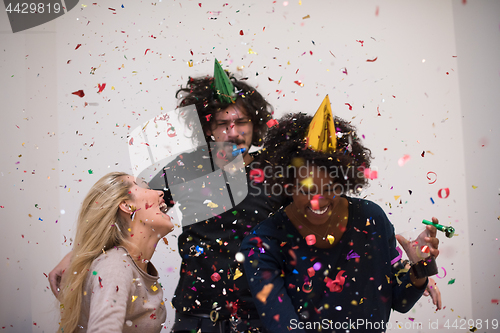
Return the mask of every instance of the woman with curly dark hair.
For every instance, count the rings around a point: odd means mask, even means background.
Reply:
[[[264,160],[270,162],[273,174],[268,181],[275,186],[282,186],[294,201],[257,226],[243,241],[241,251],[245,256],[244,268],[257,309],[266,330],[270,332],[318,332],[341,332],[358,329],[362,331],[377,332],[386,331],[391,309],[406,313],[422,295],[427,284],[427,277],[417,278],[411,270],[400,278],[400,284],[395,277],[400,269],[391,265],[391,261],[398,257],[394,228],[378,205],[367,200],[346,196],[358,192],[367,182],[364,176],[370,165],[371,153],[361,143],[353,127],[343,120],[332,116],[328,98],[326,98],[314,118],[303,114],[288,115],[279,120],[279,126],[271,130],[265,143]],[[428,240],[431,255],[438,256],[436,229],[430,226]]]

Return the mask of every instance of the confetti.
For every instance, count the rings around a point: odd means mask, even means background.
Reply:
[[[312,234],[310,234],[305,237],[307,245],[311,246],[315,244],[316,242],[316,236]]]
[[[378,177],[378,171],[369,169],[370,168],[365,168],[364,171],[364,177],[371,180],[379,178]]]
[[[405,155],[398,160],[398,165],[401,167],[405,165],[410,159],[411,158],[409,154],[408,156],[407,154]]]
[[[262,183],[264,180],[264,172],[262,169],[258,168],[254,169],[251,169],[249,173],[250,180],[255,182],[256,183]]]
[[[367,59],[366,62],[374,62],[379,58],[377,57],[373,58],[375,59]]]
[[[240,30],[239,34],[243,36],[244,34],[243,30]]]
[[[349,260],[355,258],[360,258],[360,257],[357,253],[352,250],[350,250],[346,257],[346,260]]]
[[[83,90],[79,90],[71,93],[78,96],[81,98],[83,98],[85,95]]]
[[[455,278],[451,279],[449,282],[448,280],[448,285],[454,284],[456,279]]]
[[[219,273],[216,272],[212,274],[211,277],[212,281],[215,282],[216,282],[220,281],[221,277]]]
[[[88,172],[89,174],[93,174],[93,170],[89,169]]]
[[[445,277],[446,277],[447,272],[446,271],[444,267],[440,267],[443,269],[444,273],[444,274],[441,278],[437,273],[436,276],[437,278],[441,279]]]
[[[345,279],[346,278],[341,275],[346,272],[343,270],[339,271],[334,281],[328,277],[325,277],[324,281],[325,281],[328,288],[329,288],[331,292],[335,292],[339,293],[342,291],[345,280]]]
[[[106,87],[106,83],[101,84],[103,85],[99,84],[98,85],[98,93],[101,93],[104,89]]]
[[[450,192],[449,188],[443,188],[438,191],[438,197],[442,199],[444,199],[448,198],[448,197],[450,193]],[[443,190],[445,195],[443,198],[443,193],[442,195]]]
[[[429,171],[427,174],[427,178],[430,182],[427,184],[434,184],[437,180],[437,174],[435,172]],[[435,177],[433,181],[432,182],[432,178],[428,175],[432,175],[432,173]]]
[[[274,126],[278,125],[278,121],[276,119],[272,119],[270,120],[266,123],[269,129],[270,128]]]
[[[255,296],[261,303],[266,304],[267,302],[267,298],[274,287],[275,286],[271,283],[266,285],[256,294],[258,295]]]
[[[328,242],[329,240],[330,245],[334,243],[335,239],[336,238],[332,235],[328,235],[327,238]]]
[[[352,106],[348,103],[346,103],[344,104],[348,106],[350,111],[352,111]]]
[[[81,47],[82,44],[77,44],[76,48],[74,49],[76,50]]]
[[[396,249],[399,254],[398,255],[398,256],[391,260],[391,265],[393,265],[398,261],[401,259],[402,255],[402,251],[400,247],[398,246],[397,245]]]
[[[304,85],[300,80],[296,80],[296,81],[293,82],[301,87],[305,86]]]

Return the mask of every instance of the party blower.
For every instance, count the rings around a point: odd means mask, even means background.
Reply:
[[[440,224],[435,223],[424,219],[422,222],[423,224],[430,225],[436,227],[437,230],[444,232],[447,238],[451,238],[454,236],[455,232],[455,228],[454,228],[451,226],[444,226]]]

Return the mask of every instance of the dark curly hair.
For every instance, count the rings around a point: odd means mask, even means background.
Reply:
[[[305,136],[309,125],[313,117],[303,113],[287,114],[278,120],[279,124],[270,130],[264,142],[264,146],[259,157],[260,163],[269,165],[272,169],[272,179],[265,179],[270,185],[279,184],[283,186],[294,184],[297,164],[294,159],[298,158],[302,163],[306,162],[316,166],[326,167],[337,171],[338,176],[333,180],[344,189],[351,189],[351,192],[367,185],[369,181],[364,178],[364,169],[370,167],[371,151],[362,145],[354,127],[341,118],[334,117],[334,122],[337,134],[337,150],[332,153],[319,152],[306,148]]]
[[[215,121],[215,113],[225,109],[232,105],[232,103],[224,103],[219,101],[216,96],[214,78],[210,76],[195,78],[190,77],[185,88],[179,89],[176,93],[176,98],[180,98],[179,107],[183,107],[194,104],[196,106],[197,114],[202,126],[203,133],[195,133],[193,139],[203,142],[202,140],[209,142],[213,141],[210,137],[205,134],[211,127],[211,122]],[[261,146],[268,129],[267,123],[272,117],[273,110],[271,106],[256,89],[237,79],[230,73],[226,72],[236,89],[237,96],[234,104],[243,109],[250,118],[253,125],[252,145]],[[197,119],[186,119],[188,124],[192,124]],[[192,115],[195,113],[188,113]]]

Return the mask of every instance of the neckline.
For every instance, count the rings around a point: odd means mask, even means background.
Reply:
[[[150,273],[146,272],[139,267],[133,258],[125,247],[121,246],[117,246],[116,249],[123,249],[125,252],[127,256],[132,262],[135,268],[143,275],[150,278],[155,279],[159,279],[159,275],[158,272],[155,267],[150,260],[149,262],[148,260],[147,266],[147,270],[149,270],[153,271],[151,272],[156,274],[157,275],[148,274]]]

